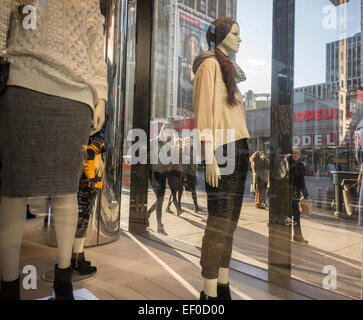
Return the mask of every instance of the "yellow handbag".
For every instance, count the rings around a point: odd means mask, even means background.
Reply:
[[[299,209],[301,214],[308,215],[312,215],[312,199],[307,199],[303,197],[300,200],[299,205]]]

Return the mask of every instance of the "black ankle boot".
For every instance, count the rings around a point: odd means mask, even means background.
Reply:
[[[94,274],[98,271],[96,267],[91,265],[91,262],[85,260],[85,256],[84,251],[81,253],[73,253],[72,256],[71,262],[73,270],[78,272],[79,274],[83,275],[87,275]]]
[[[220,300],[219,297],[210,297],[205,294],[204,291],[201,291],[200,295],[200,299],[198,300]]]
[[[65,269],[59,269],[57,264],[55,267],[55,273],[53,286],[54,296],[55,300],[74,300],[73,292],[72,279],[72,267],[70,266],[69,268]]]
[[[6,301],[13,300],[20,300],[20,276],[19,278],[13,281],[7,282],[2,280],[1,283],[0,300],[8,300]]]
[[[232,300],[229,285],[229,283],[225,284],[222,284],[218,283],[217,286],[217,290],[218,298],[221,300]]]

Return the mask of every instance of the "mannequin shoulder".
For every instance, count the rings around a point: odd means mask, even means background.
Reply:
[[[204,71],[215,72],[218,70],[219,65],[218,61],[214,58],[207,58],[200,66],[197,73],[200,72]]]

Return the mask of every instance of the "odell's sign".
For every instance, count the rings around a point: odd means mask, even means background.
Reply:
[[[339,134],[337,133],[330,133],[326,134],[310,134],[298,136],[294,136],[293,139],[293,144],[294,146],[305,147],[317,147],[334,146],[338,146],[339,144]]]
[[[293,118],[295,122],[311,121],[316,120],[316,121],[332,119],[336,119],[340,117],[339,110],[339,108],[330,108],[332,109],[325,108],[327,109],[322,109],[312,110],[314,111],[309,110],[304,112],[299,112],[293,113]],[[350,113],[348,112],[347,116],[349,117]]]

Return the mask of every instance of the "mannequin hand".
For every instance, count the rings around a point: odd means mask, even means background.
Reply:
[[[93,126],[91,130],[91,136],[100,131],[105,121],[105,101],[101,99],[100,99],[94,109],[93,116]]]
[[[218,165],[215,161],[213,164],[206,164],[206,182],[211,186],[214,188],[218,188],[219,182],[220,178],[221,180],[220,174],[220,170]]]

